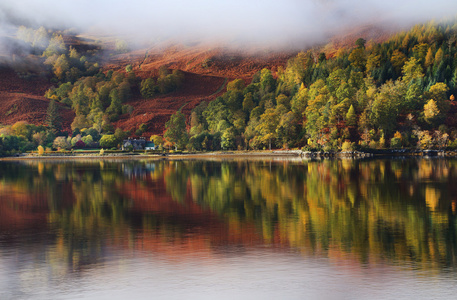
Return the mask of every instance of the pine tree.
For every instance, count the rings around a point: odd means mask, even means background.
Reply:
[[[55,100],[51,100],[48,106],[46,120],[45,119],[46,124],[53,132],[57,132],[61,130],[61,121],[58,107],[55,102]]]

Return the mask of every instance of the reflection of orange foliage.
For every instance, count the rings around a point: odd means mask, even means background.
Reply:
[[[47,223],[47,218],[50,210],[47,195],[50,191],[46,190],[35,192],[13,185],[0,185],[0,231],[4,229],[14,227],[15,229],[36,227],[34,225],[41,224],[41,228],[45,228],[45,224]],[[60,204],[72,203],[74,198],[71,187],[69,186],[61,188],[64,193],[59,199],[62,201]]]
[[[41,223],[45,224],[48,211],[48,205],[45,197],[41,194],[31,194],[24,191],[21,191],[13,187],[0,187],[0,231],[9,228],[13,227],[16,229],[34,227],[35,224]]]
[[[117,187],[120,193],[133,200],[132,211],[140,213],[150,213],[171,220],[174,226],[181,228],[178,232],[174,232],[172,228],[168,232],[165,228],[156,229],[166,232],[158,232],[144,227],[133,238],[133,244],[129,243],[129,246],[145,251],[162,252],[175,258],[185,255],[191,255],[198,252],[200,258],[203,252],[210,256],[215,248],[233,245],[253,246],[263,244],[263,239],[256,231],[253,224],[242,223],[237,220],[221,220],[219,216],[195,203],[192,199],[190,180],[187,184],[187,195],[182,202],[175,201],[167,191],[164,178],[157,180],[151,180],[145,185],[134,180],[128,181]],[[113,242],[123,244],[125,240],[121,239]],[[276,243],[281,239],[277,230]]]

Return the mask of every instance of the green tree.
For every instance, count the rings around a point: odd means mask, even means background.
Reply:
[[[87,147],[91,147],[93,145],[94,141],[92,136],[90,135],[85,135],[87,136],[83,136],[81,139],[85,144]]]
[[[349,126],[355,126],[356,124],[356,115],[355,110],[353,106],[354,105],[351,105],[346,115],[346,125]]]
[[[393,82],[389,81],[381,87],[379,93],[375,97],[372,107],[372,112],[373,124],[380,129],[381,129],[387,134],[391,133],[396,126],[396,121],[400,111],[401,104],[405,94],[405,85],[400,81]]]
[[[365,48],[365,46],[366,40],[362,38],[358,38],[356,41],[356,43],[355,43],[358,48]]]
[[[364,48],[354,48],[348,58],[351,63],[352,66],[359,69],[359,70],[364,71],[364,69],[366,65],[366,56]]]
[[[114,136],[118,142],[119,142],[127,138],[129,134],[129,132],[128,131],[124,131],[120,128],[116,128],[115,133],[114,131]]]
[[[29,137],[31,133],[29,125],[26,121],[19,121],[17,122],[11,126],[11,130],[12,134],[16,136],[26,138],[24,139],[29,139]]]
[[[170,118],[170,120],[166,122],[165,126],[166,130],[164,136],[167,140],[175,145],[175,151],[179,147],[183,147],[186,143],[187,138],[186,125],[186,120],[184,114],[180,111],[175,112]]]
[[[60,35],[54,35],[49,42],[49,44],[45,51],[44,50],[43,56],[48,57],[52,56],[53,55],[58,55],[63,54],[66,50],[64,41],[62,36]]]
[[[111,103],[109,107],[107,108],[106,112],[111,115],[115,117],[122,113],[122,101],[121,96],[118,89],[113,89],[110,93],[109,98],[110,96]]]
[[[414,79],[422,78],[424,76],[422,67],[417,59],[413,57],[411,57],[404,65],[402,69],[403,73],[403,81],[407,83]]]
[[[118,142],[119,142],[115,135],[113,134],[109,134],[107,135],[103,135],[101,138],[99,143],[102,148],[113,148],[117,147]]]
[[[276,137],[276,128],[278,127],[279,121],[279,117],[274,109],[270,108],[265,111],[260,117],[260,122],[257,126],[256,130],[261,134],[261,140],[268,143],[269,148],[271,151],[271,147],[272,139],[273,141]]]
[[[47,111],[46,118],[45,122],[49,129],[53,131],[55,133],[61,130],[61,120],[59,112],[59,109],[55,102],[55,100],[51,100],[49,103]]]
[[[77,115],[71,124],[71,128],[74,132],[76,129],[80,129],[89,128],[92,126],[91,124],[85,115]]]
[[[261,89],[264,94],[269,93],[274,91],[276,87],[276,82],[272,75],[271,71],[265,68],[261,70],[260,79],[260,85]]]
[[[223,133],[221,137],[221,145],[222,149],[226,150],[229,149],[235,149],[235,131],[233,127],[229,127],[231,128],[227,128]]]
[[[306,109],[308,101],[308,89],[303,85],[302,83],[298,91],[293,97],[291,101],[291,108],[293,112],[300,116],[302,116],[304,113]]]
[[[256,106],[253,100],[253,96],[251,92],[249,92],[244,96],[243,105],[242,103],[243,109],[244,111],[250,113],[255,106]]]
[[[232,81],[230,81],[227,85],[227,91],[244,91],[242,90],[246,87],[245,86],[244,80],[240,79],[236,79]]]
[[[281,115],[276,131],[277,139],[280,143],[279,147],[280,146],[287,148],[297,140],[298,136],[297,135],[298,121],[295,113],[290,111],[285,114]]]

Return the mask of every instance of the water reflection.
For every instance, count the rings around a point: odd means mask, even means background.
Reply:
[[[442,273],[456,270],[456,246],[457,161],[449,159],[374,160],[276,161],[271,160],[189,161],[81,161],[52,162],[46,161],[0,162],[0,257],[11,255],[17,257],[8,268],[31,268],[35,264],[45,264],[48,274],[79,276],[81,272],[117,259],[118,251],[131,254],[160,255],[172,261],[180,261],[194,257],[202,261],[212,262],[221,255],[231,258],[248,253],[253,249],[266,248],[282,252],[297,252],[306,258],[324,258],[336,266],[356,266],[366,268],[386,264]]]

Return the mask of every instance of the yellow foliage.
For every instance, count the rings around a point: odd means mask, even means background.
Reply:
[[[37,149],[38,151],[38,155],[42,156],[43,154],[44,156],[44,150],[43,146],[39,145]]]
[[[343,142],[342,147],[342,151],[352,151],[353,149],[353,143],[349,142],[351,141],[345,140],[347,141]]]
[[[440,112],[435,101],[432,99],[431,98],[424,106],[424,115],[427,120],[430,120],[437,116]]]

